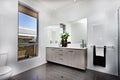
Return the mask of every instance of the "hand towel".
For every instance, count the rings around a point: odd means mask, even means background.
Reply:
[[[104,53],[104,47],[102,48],[96,47],[96,56],[100,56],[104,57],[105,56]]]

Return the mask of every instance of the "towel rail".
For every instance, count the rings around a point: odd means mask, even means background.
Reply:
[[[99,46],[95,45],[97,48],[104,48],[104,46]],[[108,48],[114,48],[114,46],[105,46]],[[93,45],[91,45],[91,47],[95,46]]]

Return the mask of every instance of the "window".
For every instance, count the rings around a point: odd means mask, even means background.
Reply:
[[[62,33],[66,32],[66,25],[62,23],[60,23],[60,33]]]
[[[24,5],[20,3],[19,2],[18,13],[18,30],[19,28],[18,32],[19,30],[18,37],[18,60],[21,60],[30,58],[34,57],[38,55],[38,12],[37,12],[29,7]]]

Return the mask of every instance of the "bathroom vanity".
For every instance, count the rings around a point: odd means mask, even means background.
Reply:
[[[46,47],[46,51],[47,55],[46,53],[47,57],[46,55],[47,61],[48,61],[60,64],[72,67],[84,70],[86,70],[87,64],[87,48],[76,48],[62,47]]]
[[[87,48],[81,48],[87,46],[87,18],[85,18],[78,20],[76,22],[76,20],[68,22],[64,22],[59,25],[52,25],[47,27],[47,38],[48,42],[47,46],[48,46],[50,47],[46,47],[46,51],[47,55],[46,54],[47,58],[46,56],[47,60],[46,58],[47,61],[56,63],[72,67],[77,68],[82,70],[86,70],[87,64]],[[57,46],[61,46],[61,37],[60,35],[65,32],[69,33],[70,36],[69,37],[67,41],[71,43],[67,45],[69,46],[67,47],[59,47]]]

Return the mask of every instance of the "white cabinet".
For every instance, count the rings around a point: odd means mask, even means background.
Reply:
[[[86,66],[87,62],[86,64],[87,58],[86,52],[88,51],[84,50],[75,50],[75,52],[73,56],[74,60],[73,61],[73,65],[72,63],[73,67],[84,69],[85,69],[87,65]]]
[[[48,47],[46,48],[47,58],[46,56],[47,60],[48,61],[49,61],[61,64],[72,67],[85,70],[87,65],[86,66],[87,62],[87,49],[79,49],[65,48],[60,48]]]
[[[47,59],[47,60],[52,61],[56,61],[55,56],[56,54],[54,48],[50,48],[52,49],[47,49],[47,57],[46,55]],[[54,56],[53,57],[53,55],[54,55]]]
[[[70,49],[66,49],[65,52],[65,58],[64,58],[66,62],[66,63],[68,66],[72,66],[73,62],[73,60],[74,50]]]

